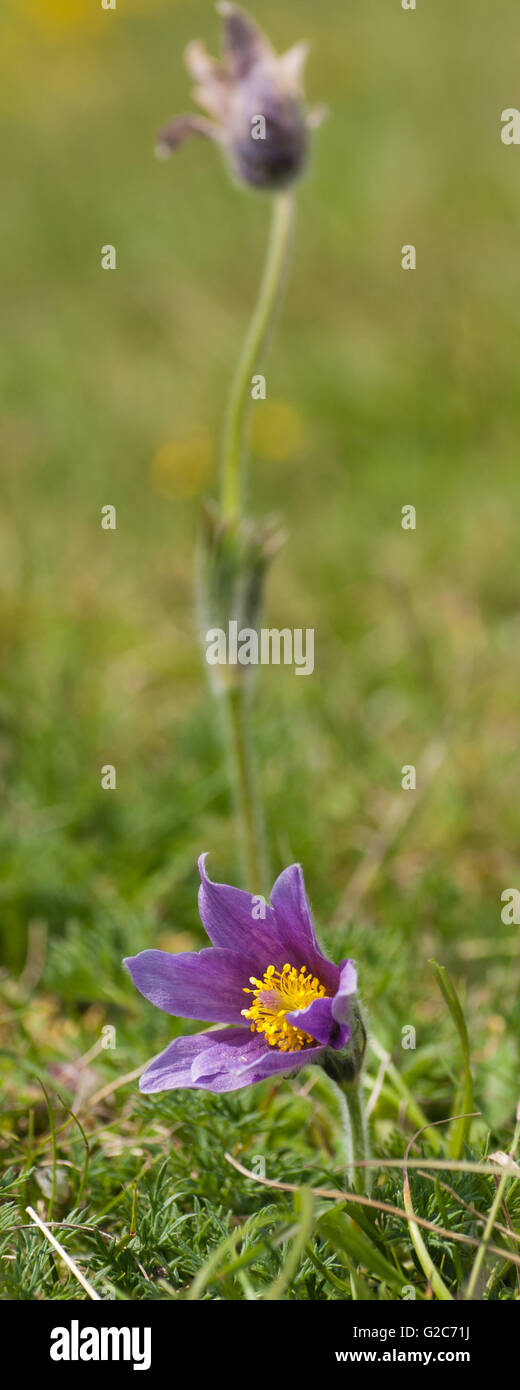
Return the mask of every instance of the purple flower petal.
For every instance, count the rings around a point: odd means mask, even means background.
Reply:
[[[199,913],[207,934],[214,945],[245,952],[256,961],[256,973],[262,977],[267,965],[274,964],[279,971],[286,962],[299,967],[304,964],[333,994],[339,985],[339,968],[325,958],[318,947],[307,902],[302,871],[300,865],[293,865],[282,872],[274,884],[271,894],[272,907],[255,896],[227,885],[211,882],[205,871],[205,854],[198,859],[201,882],[199,893]],[[260,907],[265,915],[260,915]]]
[[[208,948],[198,953],[171,954],[160,950],[146,950],[131,958],[126,958],[125,963],[138,990],[157,1007],[172,1015],[211,1022],[242,1023],[241,1011],[247,1006],[248,996],[243,991],[248,988],[250,976],[256,973],[255,961],[231,950]]]
[[[330,1046],[331,1038],[337,1028],[332,1012],[332,999],[326,997],[314,1000],[310,1005],[302,1009],[295,1009],[287,1013],[287,1021],[297,1028],[307,1033],[318,1042],[326,1046]]]
[[[141,1078],[140,1089],[146,1093],[184,1088],[209,1090],[216,1093],[233,1091],[262,1080],[277,1073],[290,1073],[319,1060],[323,1051],[322,1047],[304,1049],[293,1053],[281,1053],[277,1048],[269,1048],[261,1036],[252,1034],[244,1027],[235,1029],[224,1029],[177,1039],[153,1060]]]
[[[326,960],[319,948],[315,935],[306,894],[302,870],[300,865],[294,864],[283,871],[276,880],[271,893],[271,902],[274,910],[280,938],[284,946],[287,960],[298,967],[305,964],[309,969],[331,993],[335,992],[339,983],[339,971],[337,966]]]
[[[262,977],[268,965],[272,963],[280,969],[285,962],[278,924],[271,907],[254,895],[227,885],[213,882],[206,876],[205,854],[198,859],[201,878],[198,901],[201,920],[209,938],[216,947],[228,948],[235,952],[242,952],[255,960],[255,973]]]
[[[292,1052],[283,1052],[275,1047],[260,1046],[262,1037],[249,1034],[250,1042],[244,1046],[243,1054],[248,1056],[248,1064],[242,1064],[238,1074],[233,1067],[229,1072],[230,1058],[222,1058],[223,1069],[219,1077],[214,1076],[203,1079],[198,1083],[211,1090],[225,1091],[253,1084],[277,1074],[289,1075],[301,1069],[305,1066],[317,1064],[325,1051],[323,1046],[310,1047]],[[230,1074],[233,1081],[231,1086],[228,1080]]]
[[[319,1043],[336,1048],[344,1047],[350,1035],[350,1027],[345,1022],[337,1023],[333,1013],[333,999],[325,997],[314,1001],[304,1009],[296,1009],[287,1014],[287,1020],[296,1027],[307,1033]]]
[[[218,143],[222,144],[222,134],[220,126],[203,117],[187,113],[171,120],[158,132],[156,147],[156,153],[161,158],[168,158],[171,153],[177,150],[189,138],[195,136],[212,139]]]
[[[348,959],[340,962],[340,980],[338,989],[332,1002],[332,1011],[334,1019],[342,1024],[348,1022],[350,1011],[350,997],[357,992],[357,970],[352,960]]]
[[[318,1042],[337,1049],[345,1047],[350,1037],[350,998],[357,990],[357,971],[351,959],[341,963],[339,987],[334,997],[317,999],[304,1009],[296,1009],[287,1014],[288,1022],[307,1033]]]
[[[179,1037],[151,1061],[140,1079],[139,1085],[141,1092],[148,1093],[192,1087],[191,1068],[193,1062],[203,1049],[207,1036],[224,1036],[228,1030],[219,1030],[212,1035],[200,1034]]]
[[[221,0],[218,9],[223,18],[222,48],[228,70],[235,80],[242,80],[259,61],[267,59],[274,53],[271,46],[255,22],[239,7],[225,0]]]

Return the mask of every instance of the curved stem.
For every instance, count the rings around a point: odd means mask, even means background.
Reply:
[[[280,297],[294,219],[294,196],[292,190],[279,193],[273,200],[272,223],[264,271],[254,314],[241,352],[232,383],[224,431],[221,496],[222,515],[227,520],[234,520],[239,514],[241,501],[241,472],[243,437],[246,409],[250,399],[251,379],[265,343]]]

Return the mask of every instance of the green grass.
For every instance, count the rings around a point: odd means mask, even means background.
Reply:
[[[102,1297],[135,1299],[276,1297],[309,1300],[427,1296],[428,1280],[403,1218],[334,1201],[261,1187],[230,1166],[226,1152],[250,1169],[261,1154],[269,1181],[331,1189],[344,1186],[338,1129],[319,1079],[312,1075],[227,1098],[191,1093],[144,1099],[135,1080],[96,1098],[167,1044],[176,1025],[135,995],[120,959],[150,945],[182,950],[206,944],[196,911],[196,855],[208,848],[213,877],[238,882],[235,834],[215,715],[205,685],[193,613],[193,559],[201,495],[214,490],[226,389],[256,289],[267,228],[266,204],[231,188],[214,149],[194,143],[166,167],[153,160],[154,131],[189,100],[181,49],[194,34],[215,41],[215,16],[207,0],[132,5],[65,28],[50,21],[59,0],[30,0],[5,10],[0,107],[4,128],[0,225],[7,269],[0,378],[4,502],[0,519],[0,750],[3,802],[0,895],[1,1196],[0,1285],[3,1299],[65,1299],[84,1295],[25,1215],[28,1203],[61,1226],[53,1228]],[[403,1155],[421,1119],[445,1122],[465,1108],[461,1041],[429,960],[440,962],[458,992],[468,1029],[476,1118],[462,1153],[470,1164],[512,1144],[519,1072],[518,926],[501,923],[501,892],[518,882],[519,509],[519,151],[500,144],[500,112],[519,99],[515,43],[520,23],[513,0],[489,8],[480,0],[408,14],[382,0],[266,3],[255,10],[279,48],[306,34],[312,40],[309,95],[330,105],[300,197],[294,263],[278,337],[267,363],[268,399],[255,413],[249,506],[255,517],[278,512],[290,535],[269,576],[269,624],[316,627],[316,674],[302,681],[283,668],[260,671],[255,709],[256,734],[273,869],[301,860],[320,936],[333,958],[356,957],[370,1030],[392,1059],[371,1118],[373,1157],[402,1162],[374,1173],[373,1198],[403,1209]],[[409,1170],[416,1217],[479,1242],[496,1188],[491,1174],[450,1169],[457,1126],[444,1123],[418,1141],[425,1168]],[[477,1247],[420,1228],[428,1253],[453,1297],[466,1288]],[[496,1228],[478,1292],[491,1299],[519,1298],[511,1238]],[[520,1189],[510,1183],[505,1197],[519,1255]],[[418,792],[400,791],[401,766],[418,765]],[[117,245],[118,272],[100,271],[100,247]],[[400,247],[417,244],[418,270],[400,270]],[[117,532],[100,529],[101,506],[117,505]],[[117,792],[101,791],[100,768],[117,765]],[[80,1062],[113,1025],[116,1045]],[[417,508],[417,532],[399,526],[406,502]],[[370,1094],[381,1062],[371,1051],[365,1080]],[[54,1146],[41,1082],[46,1086],[57,1132]],[[416,1028],[416,1050],[401,1047],[405,1027]],[[420,1174],[440,1155],[447,1170]]]

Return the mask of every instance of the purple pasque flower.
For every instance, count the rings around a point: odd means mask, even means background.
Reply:
[[[220,145],[235,176],[242,182],[259,189],[277,189],[289,183],[304,170],[309,142],[309,131],[322,120],[323,107],[307,112],[303,102],[302,79],[308,44],[298,43],[282,56],[277,56],[268,40],[255,23],[240,7],[223,0],[217,7],[222,17],[222,61],[212,59],[198,40],[189,43],[185,56],[186,67],[196,84],[192,95],[206,115],[185,114],[175,118],[158,133],[157,152],[160,157],[167,157],[191,136],[211,138]]]
[[[177,1038],[150,1063],[139,1084],[145,1093],[191,1087],[227,1093],[277,1074],[290,1073],[306,1065],[318,1063],[335,1073],[336,1065],[330,1068],[327,1061],[340,1063],[339,1052],[346,1052],[359,1013],[356,1006],[357,974],[352,960],[345,960],[338,966],[325,959],[316,941],[300,865],[291,865],[280,874],[272,889],[270,903],[228,885],[215,883],[206,876],[204,854],[199,861],[201,880],[199,903],[200,918],[213,945],[196,953],[171,954],[151,948],[125,960],[136,988],[150,1001],[171,1015],[229,1025],[212,1031]]]

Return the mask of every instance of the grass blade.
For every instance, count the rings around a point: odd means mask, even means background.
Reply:
[[[434,960],[430,960],[440,989],[449,1009],[459,1035],[462,1051],[464,1074],[464,1084],[462,1109],[466,1113],[458,1119],[449,1138],[449,1153],[455,1159],[461,1158],[465,1146],[469,1141],[471,1126],[471,1112],[474,1108],[474,1098],[470,1062],[469,1039],[463,1011],[456,991],[443,966],[439,966]]]

